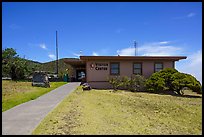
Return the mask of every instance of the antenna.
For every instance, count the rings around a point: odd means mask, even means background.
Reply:
[[[78,51],[80,52],[80,56],[82,56],[82,50]]]
[[[137,44],[135,40],[134,39],[134,43],[135,51],[135,57],[136,55],[136,44]]]
[[[58,76],[58,47],[57,34],[57,30],[56,32],[56,73]]]

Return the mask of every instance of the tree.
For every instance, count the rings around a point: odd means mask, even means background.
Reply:
[[[183,95],[184,93],[182,91],[183,88],[187,85],[188,81],[185,74],[184,73],[176,72],[178,73],[174,73],[171,77],[173,80],[171,84],[172,85],[172,89],[178,93],[179,95]]]
[[[9,76],[14,80],[24,79],[26,74],[27,74],[32,71],[30,67],[31,66],[27,64],[29,63],[24,59],[19,57],[20,56],[16,54],[18,53],[12,48],[7,48],[3,50],[2,51],[2,75],[5,76]]]
[[[178,72],[178,71],[172,68],[167,68],[163,70],[152,74],[148,79],[145,84],[146,84],[147,88],[147,90],[157,92],[163,92],[168,90],[173,91],[180,95],[183,95],[182,89],[185,87],[187,87],[193,91],[193,92],[202,93],[201,86],[200,82],[194,77],[192,75]]]
[[[159,72],[159,75],[164,79],[165,85],[165,89],[168,90],[172,90],[172,80],[173,82],[172,76],[173,74],[178,72],[176,69],[172,68],[166,68],[162,70]]]
[[[166,86],[165,81],[165,80],[162,76],[160,72],[162,71],[154,73],[146,80],[145,84],[147,88],[147,90],[155,92],[160,92],[165,90],[166,89],[165,84]]]

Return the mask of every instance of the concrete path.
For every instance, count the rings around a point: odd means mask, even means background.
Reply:
[[[64,97],[74,90],[77,89],[75,88],[81,84],[78,82],[72,82],[74,83],[69,83],[62,86],[36,99],[22,104],[8,110],[4,112],[2,112],[2,135],[28,135],[32,133],[32,132],[44,117],[54,108],[62,101]]]

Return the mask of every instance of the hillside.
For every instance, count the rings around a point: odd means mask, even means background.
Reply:
[[[67,59],[71,60],[69,59],[77,60],[74,58],[62,58],[64,59],[59,59],[58,62],[58,72],[59,76],[63,76],[66,72],[67,74],[66,69],[68,69],[68,73],[72,71],[72,67],[68,64],[67,64],[63,61]],[[45,71],[47,71],[51,73],[55,73],[56,71],[56,60],[54,61],[43,63],[41,63],[40,66],[38,70]]]
[[[27,62],[27,67],[28,65],[30,69],[31,67],[33,71],[46,71],[52,74],[56,73],[56,60],[54,61],[47,62],[43,63],[36,61],[34,61],[22,58],[24,60]],[[72,73],[73,70],[71,66],[70,65],[65,63],[64,61],[67,59],[71,60],[75,61],[73,60],[79,60],[76,58],[61,58],[63,59],[59,59],[58,62],[58,76],[61,77],[68,72],[66,70],[67,68],[68,70],[69,75],[71,73]],[[4,71],[2,71],[2,73],[3,77],[7,77],[8,74],[4,73]],[[27,72],[29,73],[31,72]],[[31,74],[27,74],[29,75]]]

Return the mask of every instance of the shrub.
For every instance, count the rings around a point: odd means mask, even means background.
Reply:
[[[130,86],[128,86],[128,90],[133,91],[144,91],[146,89],[145,84],[146,79],[142,76],[140,75],[133,75],[131,78],[130,83],[129,81],[130,85],[129,83]]]
[[[114,76],[116,77],[110,77],[109,79],[109,83],[113,86],[111,87],[115,90],[114,91],[118,90],[118,89],[121,85],[121,83],[120,76]]]
[[[188,79],[187,81],[186,77],[184,73],[176,72],[178,73],[174,73],[171,77],[173,80],[171,84],[172,85],[171,89],[172,87],[173,91],[176,91],[179,95],[183,95],[182,89],[187,86],[185,85],[188,83]]]
[[[182,90],[182,88],[187,87],[193,91],[193,92],[202,93],[202,90],[200,82],[197,80],[196,79],[196,78],[189,74],[181,73],[178,72],[178,73],[173,74],[172,77],[174,80],[172,83],[172,87],[179,95]]]
[[[144,91],[145,89],[145,83],[146,79],[143,76],[139,75],[134,75],[130,78],[126,76],[122,76],[124,77],[117,76],[109,78],[109,82],[112,86],[114,90],[116,90],[120,88],[121,89],[125,89],[131,91]]]
[[[121,77],[120,83],[121,81],[120,86],[120,88],[124,89],[128,89],[131,85],[131,79],[129,77],[125,76]]]
[[[179,72],[175,69],[173,68],[166,68],[164,69],[159,72],[160,76],[164,79],[165,85],[165,89],[168,90],[172,90],[172,85],[171,84],[173,80],[171,76],[175,73]]]
[[[181,95],[183,94],[182,89],[185,87],[187,87],[193,91],[193,92],[202,93],[201,86],[200,82],[196,80],[196,78],[189,74],[181,73],[176,70],[176,69],[171,68],[167,68],[165,69],[160,71],[152,74],[147,80],[145,83],[146,86],[148,91],[160,92],[170,90],[170,91],[174,91]]]
[[[200,94],[201,92],[202,94],[202,88],[200,82],[193,76],[189,74],[185,74],[187,81],[187,85],[186,86],[192,90],[194,92],[196,92]]]
[[[164,91],[166,89],[165,84],[165,80],[162,76],[161,78],[161,74],[159,72],[155,72],[157,73],[153,73],[146,81],[145,84],[148,91],[159,92]]]

